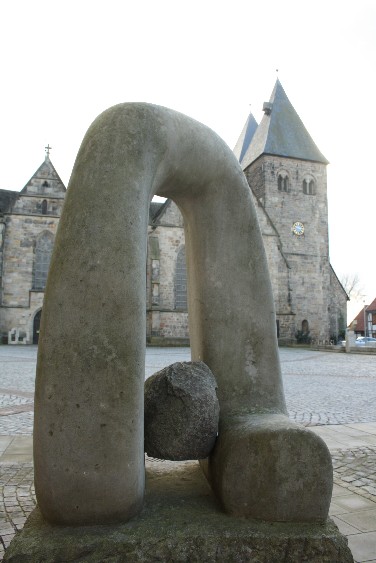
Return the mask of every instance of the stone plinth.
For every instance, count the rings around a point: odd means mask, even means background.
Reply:
[[[350,352],[350,349],[356,346],[356,339],[355,332],[352,330],[347,329],[346,332],[346,352]]]
[[[201,471],[197,462],[156,462],[146,460],[146,495],[143,512],[127,523],[119,525],[77,527],[52,526],[43,521],[38,508],[31,514],[24,528],[15,538],[6,552],[4,562],[11,563],[34,562],[53,563],[65,561],[87,563],[154,562],[158,561],[183,562],[239,562],[278,563],[285,561],[292,563],[306,561],[313,563],[354,562],[346,538],[340,534],[337,528],[330,519],[324,524],[268,523],[231,517],[225,514],[218,505]],[[102,491],[98,491],[99,498]]]

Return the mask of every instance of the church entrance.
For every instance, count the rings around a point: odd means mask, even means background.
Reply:
[[[40,310],[35,314],[33,324],[33,344],[38,344],[39,340],[40,325],[42,310]]]

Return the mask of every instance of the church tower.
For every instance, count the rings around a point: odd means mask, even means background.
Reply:
[[[312,338],[319,340],[329,340],[336,321],[329,317],[335,313],[331,295],[331,281],[334,275],[329,260],[327,190],[326,166],[329,162],[318,149],[289,100],[278,78],[269,101],[263,104],[264,117],[251,137],[243,132],[234,151],[241,164],[255,200],[267,255],[273,288],[277,317],[277,330],[280,339],[296,338],[308,341]],[[253,116],[248,119],[247,124],[254,122]]]

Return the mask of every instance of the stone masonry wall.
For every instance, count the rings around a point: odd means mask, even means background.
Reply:
[[[168,338],[189,338],[188,323],[188,312],[161,312],[160,317],[160,336]]]
[[[244,171],[252,189],[270,272],[277,319],[281,338],[294,339],[296,331],[301,329],[303,321],[308,321],[312,337],[316,339],[329,339],[346,321],[346,297],[329,263],[326,189],[326,168],[321,164],[264,155]],[[0,226],[0,268],[3,259],[0,313],[0,330],[3,334],[15,327],[29,331],[32,339],[33,317],[42,308],[44,292],[32,290],[36,238],[45,231],[55,236],[65,194],[55,186],[44,187],[42,179],[30,181],[25,193],[20,193],[14,205],[13,211],[2,216]],[[146,270],[147,284],[146,306],[147,322],[147,337],[174,338],[188,338],[188,315],[186,310],[175,310],[175,276],[177,256],[184,245],[183,217],[175,203],[168,199],[148,229],[148,253]],[[303,193],[302,184],[305,176],[315,181],[315,192],[312,196]],[[297,237],[291,232],[294,221],[301,221],[305,227],[304,235]],[[278,190],[278,173],[288,177],[288,191]]]
[[[163,213],[155,226],[149,226],[147,270],[147,339],[158,337],[172,339],[189,338],[188,323],[188,315],[187,311],[176,310],[175,303],[175,273],[178,253],[185,243],[183,221],[180,211],[174,202],[169,201]]]
[[[263,211],[262,206],[279,234],[279,246],[290,267],[288,276],[283,276],[285,268],[281,263],[277,264],[269,258],[270,269],[275,297],[282,291],[280,275],[285,278],[284,282],[290,284],[287,291],[291,304],[291,311],[295,317],[294,332],[301,330],[303,320],[308,322],[312,338],[321,339],[329,339],[329,328],[328,305],[330,286],[328,235],[328,225],[326,171],[325,165],[311,162],[265,155],[252,164],[247,171],[247,177],[253,190],[253,171],[257,191],[260,164],[264,171],[265,190],[262,205],[257,207],[260,216]],[[305,178],[313,179],[315,187],[313,196],[303,193],[303,182]],[[292,226],[297,221],[304,223],[305,230],[302,236],[293,235]],[[278,190],[278,178],[279,174],[283,177],[288,177],[288,191]],[[276,307],[280,307],[284,300],[281,293],[281,299],[276,298]],[[291,323],[288,323],[291,331]],[[276,291],[277,286],[280,290]]]
[[[330,335],[332,339],[344,339],[345,331],[347,324],[347,297],[342,286],[339,281],[334,271],[330,268],[330,302],[329,306],[330,326]]]
[[[254,166],[246,169],[244,173],[249,184],[252,183],[252,191],[258,201],[261,201],[264,205],[265,189],[265,183],[264,164],[259,160]]]
[[[2,306],[18,306],[27,307],[29,304],[29,292],[32,288],[33,265],[35,253],[35,243],[38,235],[45,230],[50,232],[55,236],[59,218],[57,217],[12,215],[7,217],[7,234],[4,247],[3,290]]]
[[[49,232],[54,239],[63,203],[63,197],[48,198],[47,203],[47,214],[41,214],[42,202],[46,197],[44,193],[42,197],[20,195],[14,207],[13,212],[4,214],[3,253],[1,298],[0,309],[0,332],[4,337],[11,328],[18,328],[29,331],[32,340],[33,320],[36,313],[42,308],[44,291],[33,291],[33,271],[35,255],[35,247],[37,238],[45,231]]]

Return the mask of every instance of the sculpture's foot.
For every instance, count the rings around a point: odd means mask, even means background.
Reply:
[[[263,414],[238,417],[226,420],[221,424],[217,443],[209,459],[203,463],[203,469],[226,511],[232,515],[272,521],[293,521],[306,522],[321,521],[327,518],[331,498],[333,481],[331,456],[327,447],[323,440],[311,431],[292,422],[285,415],[273,414]]]

